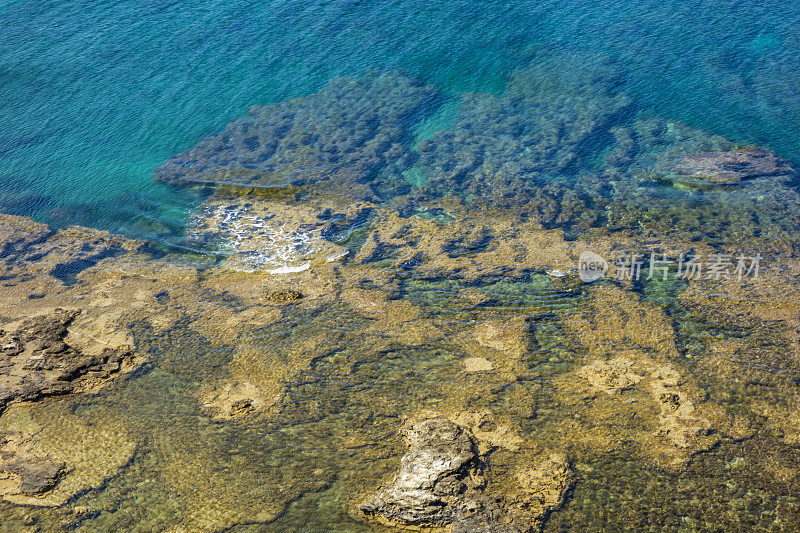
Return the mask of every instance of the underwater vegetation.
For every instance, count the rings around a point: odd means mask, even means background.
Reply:
[[[360,78],[337,78],[314,94],[260,107],[155,169],[155,180],[190,189],[202,200],[190,217],[182,244],[188,253],[153,253],[153,244],[76,226],[58,230],[12,215],[0,215],[0,278],[4,298],[0,321],[0,454],[0,512],[11,529],[246,531],[536,531],[658,528],[666,530],[786,529],[799,522],[800,305],[794,297],[800,277],[798,200],[793,166],[765,147],[747,146],[673,120],[648,115],[620,90],[625,73],[605,57],[557,51],[510,75],[503,92],[464,94],[443,129],[415,142],[415,127],[441,112],[438,90],[397,72],[371,72]],[[758,277],[739,279],[606,279],[584,284],[574,266],[587,249],[609,258],[622,251],[703,255],[760,252],[765,260]]]

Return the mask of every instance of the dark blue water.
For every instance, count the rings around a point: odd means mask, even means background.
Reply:
[[[587,3],[570,0],[525,2],[474,1],[315,1],[224,2],[168,1],[108,2],[1,0],[0,11],[0,211],[27,215],[59,225],[78,223],[139,235],[178,233],[194,200],[192,193],[154,184],[150,172],[169,156],[189,148],[245,112],[248,105],[274,102],[316,91],[335,75],[360,75],[366,68],[397,68],[438,87],[446,96],[471,91],[502,93],[508,75],[555,48],[605,54],[624,72],[622,91],[633,97],[638,111],[655,114],[745,142],[759,143],[797,162],[800,153],[800,2],[740,2],[614,1]]]

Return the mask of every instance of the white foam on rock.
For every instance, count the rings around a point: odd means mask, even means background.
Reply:
[[[310,260],[316,255],[329,249],[331,244],[322,238],[319,230],[297,230],[280,221],[274,216],[259,217],[252,214],[247,206],[223,206],[204,206],[200,212],[192,217],[187,239],[202,245],[211,245],[218,250],[229,254],[228,264],[234,269],[249,272],[267,269],[268,273],[279,274],[297,273],[310,269]],[[347,254],[346,250],[337,254],[329,255],[328,261],[339,259]]]

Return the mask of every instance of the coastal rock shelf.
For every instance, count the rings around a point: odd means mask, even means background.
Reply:
[[[320,262],[336,262],[348,256],[348,249],[343,246],[352,232],[369,220],[372,210],[370,204],[355,204],[336,210],[337,205],[291,202],[278,199],[269,200],[224,194],[215,194],[207,199],[192,216],[187,229],[186,241],[194,248],[224,254],[229,265],[243,271],[265,270],[277,274],[303,271]]]
[[[387,531],[510,532],[643,528],[663,522],[676,532],[700,515],[726,531],[800,523],[800,392],[800,305],[794,297],[800,280],[800,201],[789,164],[765,149],[749,148],[685,124],[639,113],[635,102],[620,90],[621,69],[598,55],[568,54],[553,64],[545,57],[512,74],[502,92],[461,95],[450,124],[436,122],[442,101],[434,88],[395,72],[336,79],[314,94],[257,108],[156,170],[156,180],[193,189],[200,200],[190,216],[178,254],[171,248],[75,226],[57,230],[21,217],[0,215],[0,513],[10,528],[93,530],[172,529],[178,531]],[[763,254],[757,276],[677,276],[676,268],[648,277],[655,258],[735,256]],[[581,281],[578,259],[588,250],[615,265],[593,283]],[[640,277],[624,276],[620,255],[640,254]]]
[[[617,247],[643,247],[638,236],[596,229],[583,241],[567,241],[562,230],[492,212],[467,210],[460,202],[421,204],[412,212],[403,204],[341,204],[304,192],[276,197],[221,191],[209,197],[207,206],[247,206],[256,221],[317,234],[323,246],[347,248],[349,254],[328,262],[326,252],[300,271],[270,272],[269,268],[242,269],[234,253],[224,262],[192,264],[192,255],[152,257],[143,243],[79,228],[56,231],[18,217],[0,217],[4,306],[2,321],[4,360],[38,368],[47,386],[37,394],[16,394],[0,417],[0,485],[10,521],[31,516],[43,527],[121,528],[133,523],[156,527],[149,509],[168,509],[179,528],[208,530],[252,525],[291,530],[295,520],[312,520],[297,506],[335,501],[318,519],[350,524],[354,528],[444,528],[453,531],[538,531],[562,520],[590,520],[582,511],[608,486],[642,478],[666,491],[686,478],[723,499],[717,484],[703,484],[702,461],[733,461],[736,480],[749,481],[765,499],[774,493],[762,477],[780,471],[781,491],[796,485],[790,451],[767,458],[758,451],[796,445],[799,433],[794,414],[798,369],[785,354],[798,354],[798,303],[785,300],[800,273],[797,260],[763,264],[759,278],[733,284],[720,280],[634,283],[612,280],[581,284],[574,267],[581,250],[592,249],[610,258]],[[231,240],[231,229],[212,216],[194,221],[206,244]],[[669,515],[679,504],[644,493],[631,504]],[[715,250],[700,243],[660,240],[655,246],[710,255]],[[444,204],[449,217],[419,216]],[[735,334],[718,338],[718,316]],[[751,394],[751,376],[763,383],[764,395]],[[613,477],[604,465],[611,456],[615,470],[628,473]],[[760,442],[751,452],[737,443]],[[57,265],[73,265],[68,277]]]

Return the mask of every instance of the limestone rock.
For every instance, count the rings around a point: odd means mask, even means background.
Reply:
[[[479,357],[468,357],[463,360],[463,362],[466,372],[470,373],[477,372],[488,372],[494,370],[494,365],[487,359]]]
[[[65,464],[31,454],[24,446],[25,439],[19,433],[12,433],[5,435],[0,435],[0,490],[4,493],[27,495],[41,494],[50,490],[57,484],[65,471]]]
[[[116,348],[104,348],[100,353],[90,354],[80,352],[65,342],[68,332],[67,328],[80,312],[72,310],[55,309],[52,313],[23,320],[17,327],[4,327],[14,331],[0,330],[0,409],[15,401],[33,401],[45,396],[69,393],[79,389],[86,389],[134,364],[133,354],[129,345]]]
[[[530,519],[534,530],[540,530],[549,513],[561,507],[574,483],[573,473],[565,454],[553,453],[540,458],[532,467],[522,469],[516,473],[517,490],[510,493],[505,502],[509,515],[516,518],[519,523]]]
[[[367,222],[372,208],[362,205],[355,205],[340,212],[315,203],[301,202],[235,195],[217,194],[207,199],[191,217],[187,230],[187,240],[192,246],[226,256],[228,265],[235,269],[248,272],[262,270],[276,274],[292,274],[302,272],[319,263],[334,262],[347,256],[348,250],[336,243],[345,241],[353,229]]]
[[[393,482],[360,505],[360,511],[370,518],[386,525],[421,529],[449,527],[451,532],[524,532],[540,530],[549,513],[562,505],[573,481],[572,471],[565,456],[557,454],[537,458],[532,468],[516,469],[511,479],[503,478],[495,480],[494,486],[487,487],[482,471],[487,467],[479,454],[477,440],[469,430],[448,418],[439,416],[415,421],[406,427],[404,435],[410,450],[401,459],[400,468]],[[508,439],[507,428],[503,431],[487,428],[482,433],[501,447],[511,442],[515,450],[522,439]],[[493,417],[485,413],[462,413],[457,419],[481,427]]]
[[[480,482],[476,476],[478,463],[472,439],[456,424],[445,418],[435,418],[422,421],[406,429],[405,436],[410,450],[401,460],[400,469],[393,483],[361,506],[361,511],[370,516],[379,515],[386,520],[406,525],[434,524],[439,525],[451,523],[457,514],[465,512],[468,503],[462,495],[467,489],[474,489]]]
[[[222,419],[238,418],[266,408],[273,405],[279,401],[280,395],[276,394],[271,397],[263,390],[247,382],[225,382],[207,388],[202,394],[202,404],[215,418]]]

